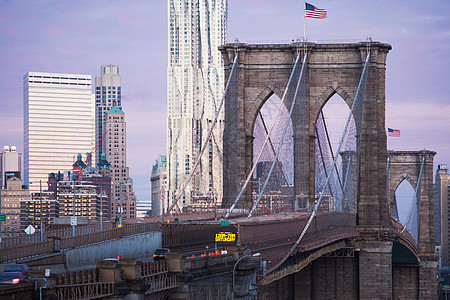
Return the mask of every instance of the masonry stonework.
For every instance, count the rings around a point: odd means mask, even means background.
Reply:
[[[226,77],[229,77],[235,55],[239,53],[237,71],[226,96],[223,155],[224,161],[223,184],[223,207],[228,208],[233,204],[252,166],[253,158],[254,123],[261,108],[271,95],[275,94],[282,99],[298,53],[301,59],[308,53],[303,107],[299,101],[294,108],[292,119],[294,137],[294,209],[300,209],[304,199],[312,206],[315,195],[315,129],[320,110],[334,94],[338,94],[350,108],[357,90],[368,49],[371,53],[366,85],[362,118],[354,113],[360,140],[359,180],[357,188],[357,218],[358,244],[361,250],[354,271],[357,275],[358,297],[362,299],[391,299],[395,293],[402,290],[402,283],[395,281],[418,269],[397,269],[393,275],[392,250],[395,235],[390,210],[391,196],[400,182],[387,181],[387,144],[385,128],[385,89],[386,57],[392,46],[377,42],[366,43],[362,42],[353,44],[319,44],[309,43],[305,49],[303,44],[269,45],[228,44],[220,47],[224,61]],[[433,248],[432,165],[433,152],[423,151],[420,155],[425,156],[425,171],[423,175],[420,212],[420,224],[424,224],[419,233],[420,266],[417,274],[420,284],[417,288],[421,298],[433,298],[435,287],[432,283],[435,257]],[[306,270],[283,283],[283,288],[277,290],[289,293],[285,288],[298,285],[297,278],[309,279],[309,284],[299,284],[312,295],[320,292],[313,284],[313,277]],[[251,188],[249,184],[236,207],[252,207]],[[406,179],[417,182],[417,156],[413,167],[404,169],[405,178],[394,177],[398,180]],[[289,107],[291,99],[287,98],[286,106]],[[415,288],[408,286],[406,290]]]

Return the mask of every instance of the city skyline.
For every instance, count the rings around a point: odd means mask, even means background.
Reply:
[[[41,72],[87,74],[97,76],[100,65],[109,64],[119,65],[121,70],[123,102],[122,107],[127,116],[128,140],[128,161],[138,200],[149,200],[151,168],[159,154],[166,155],[166,118],[167,22],[167,1],[136,1],[131,5],[118,1],[77,2],[77,7],[70,2],[50,3],[1,1],[0,6],[0,37],[4,42],[0,50],[0,115],[4,125],[0,130],[0,142],[4,145],[17,145],[17,152],[24,153],[23,143],[22,78],[25,73],[34,71]],[[427,6],[431,9],[424,9],[423,1],[318,1],[310,3],[327,10],[328,18],[323,20],[306,20],[306,33],[310,41],[364,39],[370,35],[373,40],[391,44],[393,48],[388,55],[387,63],[386,100],[386,127],[401,130],[401,138],[388,137],[388,149],[401,150],[419,150],[424,148],[438,152],[433,165],[450,163],[449,117],[450,105],[446,99],[445,81],[450,72],[450,62],[446,55],[450,47],[450,4],[443,1],[428,1]],[[303,35],[303,2],[284,0],[283,5],[269,1],[248,1],[229,0],[228,21],[228,42],[233,42],[236,37],[243,43],[288,43]]]

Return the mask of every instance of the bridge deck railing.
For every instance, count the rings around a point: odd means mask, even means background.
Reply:
[[[103,231],[82,235],[58,239],[54,239],[21,246],[4,248],[0,248],[0,262],[6,262],[54,253],[63,250],[99,243],[104,241],[118,239],[127,236],[139,234],[152,231],[160,231],[160,225],[153,223],[142,223],[140,224],[130,224],[120,228]]]
[[[98,269],[90,269],[88,270],[87,270],[72,272],[61,274],[58,275],[56,279],[56,286],[63,286],[77,284],[92,283],[99,282],[99,278]]]
[[[215,234],[222,231],[225,232],[230,232],[237,233],[237,227],[230,225],[226,226],[222,226],[218,224],[175,224],[162,224],[162,243],[163,247],[172,248],[176,249],[182,247],[184,248],[199,245],[210,245],[214,240]]]
[[[2,238],[0,245],[0,248],[8,248],[22,246],[40,242],[41,237],[39,232],[34,233],[36,234],[30,235],[23,235],[7,238]],[[74,236],[73,229],[72,227],[61,228],[48,230],[45,230],[43,234],[43,239],[46,240],[51,237],[68,238]],[[75,236],[91,234],[100,231],[100,224],[91,224],[87,225],[75,226]],[[103,223],[103,230],[110,230],[115,228],[114,223]]]
[[[275,243],[280,243],[284,241],[287,243],[293,243],[301,233],[307,221],[306,217],[302,218],[285,220],[281,219],[277,222],[241,225],[238,236],[241,245],[251,248],[258,247],[262,247],[265,245],[271,245]],[[331,213],[319,213],[313,220],[309,228],[305,234],[300,245],[318,237],[344,231],[353,232],[356,230],[356,221],[355,214],[339,212]],[[256,241],[258,244],[254,245]]]

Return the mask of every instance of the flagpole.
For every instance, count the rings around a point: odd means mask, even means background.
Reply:
[[[306,3],[305,1],[304,10],[304,29],[303,40],[304,44],[306,41]]]

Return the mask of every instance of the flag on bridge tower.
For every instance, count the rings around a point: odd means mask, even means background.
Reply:
[[[327,13],[326,10],[319,8],[318,8],[311,4],[305,2],[305,18],[310,18],[323,19],[327,17]]]
[[[319,8],[318,8],[311,4],[305,2],[304,24],[304,29],[303,42],[305,42],[307,41],[306,34],[306,18],[324,19],[327,18],[327,14],[326,10]]]
[[[400,137],[400,130],[388,128],[388,136],[395,137]]]

